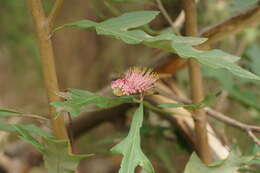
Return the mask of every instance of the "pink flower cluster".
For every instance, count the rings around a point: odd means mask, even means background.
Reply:
[[[153,85],[159,78],[158,74],[152,71],[151,69],[138,67],[133,67],[126,71],[122,77],[114,81],[112,81],[111,86],[115,95],[120,96],[133,94],[142,93],[148,90],[153,87]]]

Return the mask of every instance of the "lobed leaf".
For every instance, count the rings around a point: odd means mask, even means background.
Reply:
[[[99,23],[88,20],[83,20],[63,25],[66,26],[73,26],[81,28],[90,29],[95,29],[98,34],[111,36],[115,38],[123,41],[128,44],[146,44],[144,45],[154,48],[158,48],[170,52],[178,54],[181,58],[193,58],[202,64],[211,68],[217,69],[221,69],[223,68],[229,71],[235,75],[240,77],[245,78],[256,80],[260,80],[260,77],[250,72],[245,70],[239,66],[233,63],[241,58],[227,53],[220,50],[212,50],[206,51],[198,50],[192,47],[202,43],[208,39],[204,38],[189,37],[177,36],[172,33],[166,32],[154,37],[150,35],[139,29],[133,29],[139,27],[140,27],[148,23],[155,18],[158,13],[157,11],[136,11],[134,12],[126,13],[118,17],[112,18],[105,21]]]
[[[80,161],[83,159],[91,156],[91,154],[85,155],[77,155],[71,154],[70,148],[69,146],[69,142],[65,140],[58,140],[53,137],[45,134],[47,133],[39,128],[31,126],[16,125],[12,125],[15,130],[20,134],[22,138],[30,143],[36,147],[43,155],[44,162],[45,166],[48,171],[48,173],[74,173]],[[31,135],[32,132],[38,135],[43,137],[41,142],[40,142],[35,138]]]
[[[109,19],[103,22],[99,23],[94,22],[89,20],[83,20],[64,25],[65,26],[71,26],[78,27],[86,29],[91,28],[95,28],[97,34],[104,35],[108,35],[121,40],[129,44],[138,44],[140,43],[148,37],[151,37],[143,31],[141,30],[128,30],[130,29],[142,26],[148,23],[155,18],[155,16],[160,12],[154,11],[137,11],[135,12],[126,13],[118,17]]]
[[[184,173],[227,173],[235,173],[235,172],[249,161],[253,159],[253,155],[252,157],[250,156],[246,157],[244,156],[240,156],[236,154],[232,151],[228,157],[228,158],[215,164],[208,165],[208,166],[202,163],[198,156],[194,153],[191,155],[190,159],[185,168],[185,169]]]
[[[52,102],[51,104],[57,108],[58,112],[64,110],[71,113],[73,115],[77,115],[82,112],[87,111],[87,110],[83,108],[90,105],[95,105],[99,108],[104,109],[114,107],[124,103],[129,103],[133,102],[134,97],[133,96],[113,97],[113,98],[101,96],[91,92],[77,89],[69,89],[69,92],[66,93],[67,96],[65,101],[63,102]]]
[[[111,149],[111,151],[115,153],[121,154],[124,156],[123,157],[120,168],[119,173],[133,173],[135,172],[135,168],[138,166],[142,167],[147,173],[154,173],[154,169],[151,163],[141,150],[141,144],[140,129],[142,125],[143,119],[143,102],[142,104],[141,102],[139,107],[134,114],[129,133],[125,139],[124,139],[118,144]]]
[[[45,166],[48,171],[48,173],[74,173],[78,165],[81,160],[86,158],[92,156],[92,154],[84,154],[79,155],[71,154],[70,155],[69,142],[65,140],[58,140],[47,138],[43,138],[43,146],[45,150],[45,152],[43,156],[45,162]]]

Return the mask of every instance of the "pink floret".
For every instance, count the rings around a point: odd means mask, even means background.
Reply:
[[[115,95],[121,96],[122,95],[127,95],[140,93],[144,92],[152,87],[153,87],[153,85],[158,79],[158,75],[150,70],[152,69],[143,68],[133,67],[124,73],[123,77],[120,78],[114,81],[112,81],[111,86],[111,87],[113,90]]]

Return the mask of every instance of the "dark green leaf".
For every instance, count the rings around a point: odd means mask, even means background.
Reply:
[[[139,107],[136,111],[133,118],[128,136],[122,141],[111,149],[111,151],[115,153],[121,154],[123,155],[123,159],[121,163],[121,167],[120,168],[119,173],[134,173],[135,168],[139,165],[140,166],[148,173],[154,173],[154,170],[152,165],[148,159],[144,154],[141,149],[141,144],[140,129],[142,125],[143,119],[143,105],[141,102]]]

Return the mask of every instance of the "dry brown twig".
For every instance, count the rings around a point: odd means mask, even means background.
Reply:
[[[156,0],[158,7],[162,13],[164,17],[170,25],[173,30],[175,34],[180,35],[180,33],[178,29],[176,29],[174,23],[166,10],[163,5],[161,1],[162,0]]]

